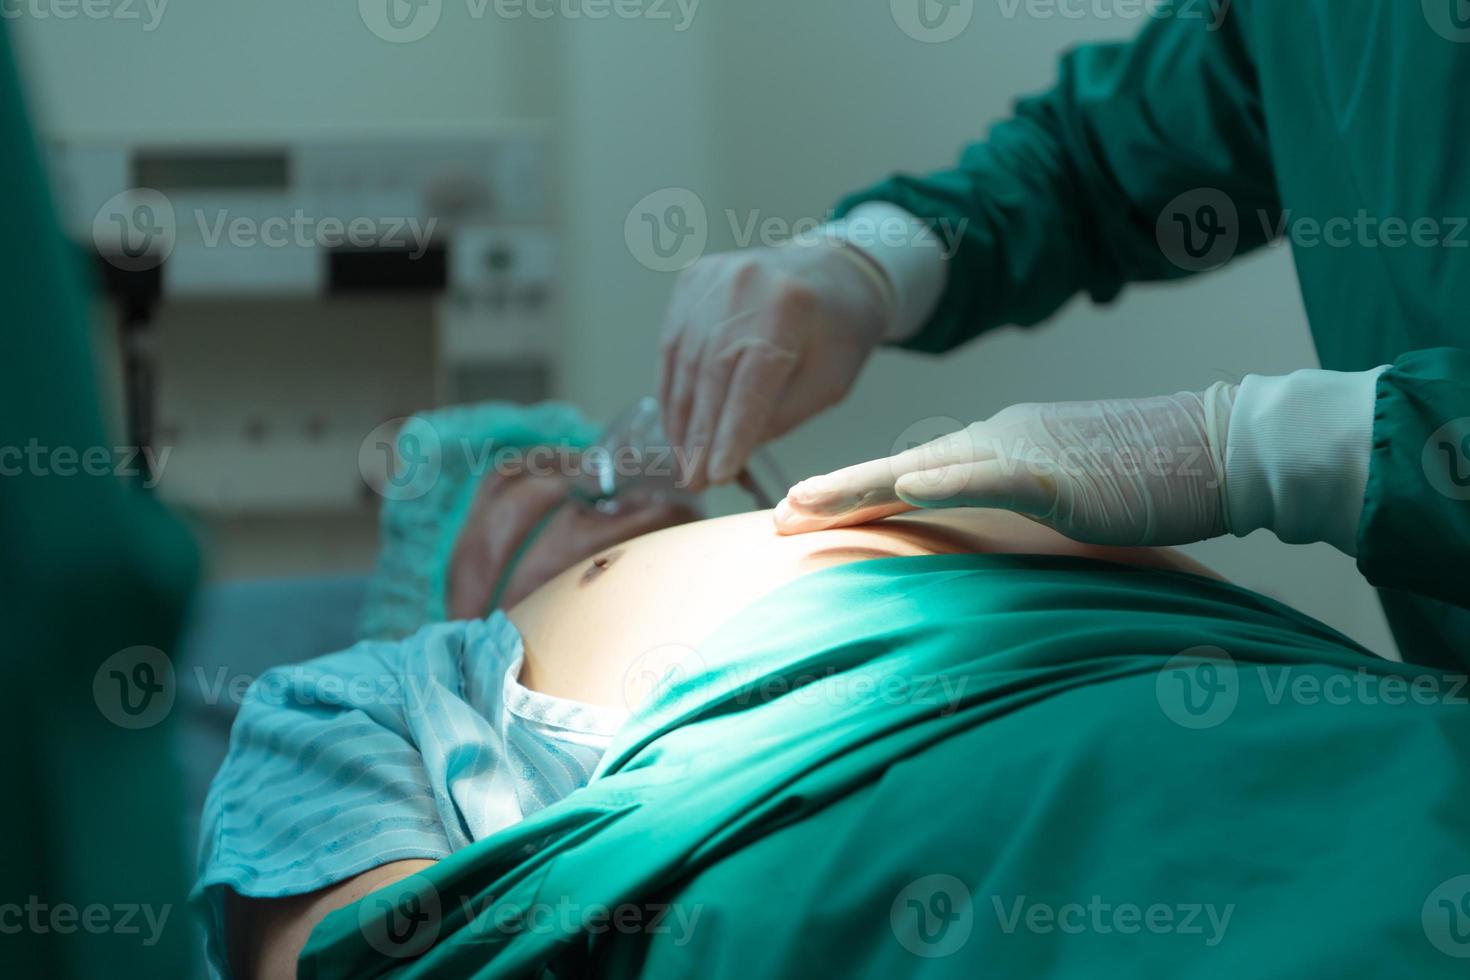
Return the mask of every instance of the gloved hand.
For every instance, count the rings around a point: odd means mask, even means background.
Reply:
[[[1173,545],[1211,538],[1228,532],[1225,455],[1230,416],[1239,387],[1220,383],[1203,392],[1135,400],[1016,405],[959,432],[892,457],[854,466],[797,484],[774,513],[778,531],[790,533],[861,523],[917,509],[971,506],[1014,510],[1081,542],[1118,546]]]
[[[663,340],[660,400],[665,430],[673,446],[684,451],[690,490],[733,481],[754,449],[842,399],[883,334],[892,310],[891,288],[880,269],[854,247],[823,239],[818,242],[713,255],[696,263],[679,276],[667,314]]]

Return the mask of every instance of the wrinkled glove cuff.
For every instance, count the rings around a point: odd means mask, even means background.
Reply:
[[[1353,555],[1368,473],[1377,378],[1387,367],[1354,373],[1305,370],[1281,377],[1249,376],[1243,381],[1230,418],[1226,455],[1227,517],[1231,533],[1242,537],[1264,527],[1288,544],[1327,542],[1348,555]]]
[[[875,264],[891,287],[894,301],[891,314],[886,321],[884,340],[889,343],[899,343],[915,335],[932,316],[944,291],[948,274],[943,242],[925,223],[897,206],[871,201],[859,207],[842,220],[827,224],[819,231],[822,237],[844,243]]]

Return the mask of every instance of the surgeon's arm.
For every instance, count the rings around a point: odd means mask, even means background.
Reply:
[[[1470,351],[1442,348],[1405,353],[1392,364],[1365,372],[1300,371],[1281,378],[1246,377],[1229,429],[1228,496],[1231,530],[1239,536],[1264,527],[1291,544],[1324,541],[1357,558],[1358,568],[1378,588],[1404,659],[1463,672],[1468,662],[1464,639],[1470,635],[1470,578],[1462,572],[1470,555]]]
[[[387,887],[432,865],[432,861],[411,860],[393,862],[370,870],[338,884],[309,894],[272,899],[245,898],[232,893],[227,903],[226,914],[227,941],[231,974],[237,980],[292,980],[296,975],[296,964],[311,932],[328,914],[353,903],[374,891]]]
[[[1356,542],[1359,568],[1371,583],[1382,589],[1385,607],[1407,660],[1465,669],[1465,637],[1470,634],[1470,577],[1463,573],[1470,555],[1470,351],[1442,348],[1405,354],[1377,379],[1371,454],[1362,515]]]
[[[966,148],[957,167],[921,177],[899,175],[843,201],[837,213],[856,222],[881,203],[908,212],[939,236],[946,249],[937,250],[912,237],[910,249],[881,244],[868,250],[859,230],[853,241],[885,266],[900,296],[922,297],[923,309],[900,310],[898,320],[908,328],[890,339],[925,352],[947,350],[996,325],[1034,325],[1082,290],[1098,301],[1110,300],[1130,281],[1173,279],[1220,263],[1210,254],[1211,232],[1196,219],[1239,236],[1218,251],[1238,255],[1267,241],[1280,208],[1242,15],[1230,8],[1218,25],[1202,18],[1154,17],[1131,42],[1082,46],[1062,58],[1058,83],[1050,92],[1020,101],[1014,117],[995,126],[986,140]],[[937,306],[931,289],[905,286],[931,277],[940,251],[952,251]],[[1167,235],[1182,235],[1189,221],[1194,255],[1160,243],[1160,217]]]

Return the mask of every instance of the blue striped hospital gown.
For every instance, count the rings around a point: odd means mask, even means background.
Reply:
[[[523,649],[520,633],[499,611],[486,619],[428,626],[402,642],[363,642],[346,651],[263,674],[250,686],[232,731],[229,752],[211,787],[203,814],[199,872],[192,899],[205,919],[210,966],[223,972],[222,913],[226,888],[248,897],[279,897],[309,893],[390,861],[441,858],[520,820],[586,784],[627,713],[532,693],[517,682]]]

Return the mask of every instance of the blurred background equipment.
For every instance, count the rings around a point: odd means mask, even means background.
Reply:
[[[240,137],[180,141],[97,138],[58,142],[52,158],[72,237],[95,254],[111,299],[116,359],[131,444],[168,452],[156,475],[160,497],[195,514],[229,544],[216,555],[216,568],[272,571],[281,559],[247,546],[288,550],[300,523],[340,527],[339,546],[371,556],[373,499],[358,468],[363,440],[381,423],[427,407],[492,399],[534,403],[552,389],[557,337],[555,236],[550,220],[549,141],[544,126],[419,128],[359,134]]]

